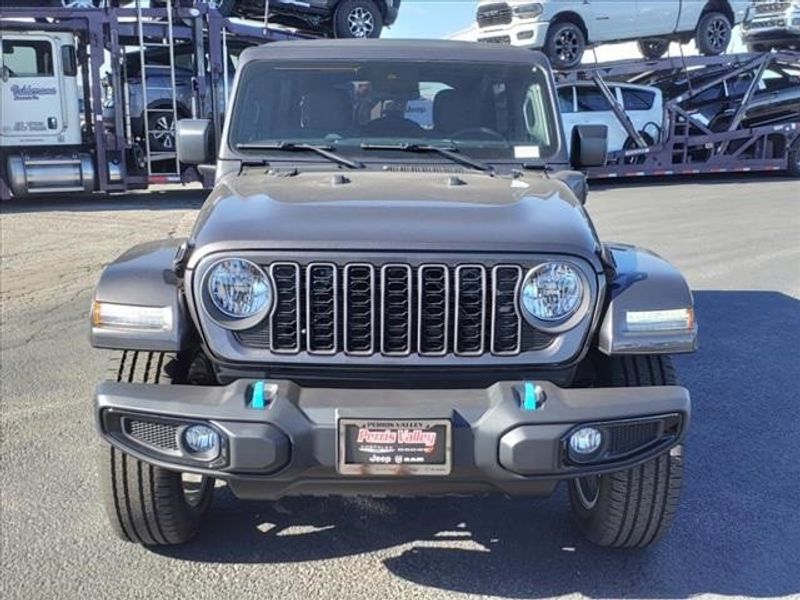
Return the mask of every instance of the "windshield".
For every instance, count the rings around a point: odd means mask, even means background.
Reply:
[[[269,149],[257,147],[285,143],[322,145],[344,155],[365,158],[399,158],[399,153],[387,145],[442,145],[466,156],[487,160],[535,162],[552,156],[558,149],[558,131],[545,72],[534,65],[470,64],[450,62],[385,62],[372,60],[363,62],[299,63],[254,62],[245,67],[234,105],[229,140],[230,148],[249,155],[270,154]],[[432,159],[438,155],[433,153],[414,157]]]

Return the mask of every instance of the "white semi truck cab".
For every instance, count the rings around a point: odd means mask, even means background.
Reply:
[[[95,184],[95,169],[92,156],[82,140],[80,97],[75,40],[73,34],[68,32],[16,32],[2,31],[0,35],[2,47],[0,90],[0,171],[15,197],[44,193],[72,191],[93,191]]]

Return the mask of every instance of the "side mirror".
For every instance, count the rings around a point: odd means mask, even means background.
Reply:
[[[176,133],[177,155],[179,162],[191,165],[199,165],[212,163],[216,160],[214,149],[214,133],[212,124],[209,119],[182,119],[177,122]]]
[[[571,144],[571,163],[574,168],[579,169],[605,165],[607,156],[608,136],[608,129],[606,125],[580,125],[573,128]]]

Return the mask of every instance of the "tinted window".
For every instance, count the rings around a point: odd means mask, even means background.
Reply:
[[[529,65],[486,64],[480,65],[431,60],[426,62],[356,61],[346,63],[254,62],[247,66],[235,98],[229,145],[235,149],[241,144],[251,146],[242,150],[252,153],[260,152],[254,145],[290,141],[333,145],[341,154],[378,159],[383,151],[363,151],[361,144],[429,143],[453,146],[466,155],[482,158],[515,159],[518,145],[544,159],[557,150],[557,130],[545,72]],[[387,156],[398,157],[387,150]]]
[[[655,94],[649,91],[633,89],[627,89],[623,88],[622,91],[623,102],[626,109],[631,110],[648,110],[652,108],[655,100]]]
[[[17,40],[3,40],[2,44],[3,60],[3,69],[9,77],[37,77],[53,75],[53,55],[52,46],[49,41]]]
[[[575,113],[574,104],[574,87],[562,87],[557,90],[557,92],[559,107],[561,113]]]
[[[582,86],[577,88],[577,103],[579,112],[588,112],[611,111],[611,105],[596,87],[584,87]]]

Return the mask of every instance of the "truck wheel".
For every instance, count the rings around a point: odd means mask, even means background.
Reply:
[[[700,53],[706,56],[715,56],[723,53],[727,48],[731,40],[732,34],[732,25],[729,19],[723,14],[719,12],[708,12],[702,16],[697,27],[696,40],[697,47]]]
[[[658,541],[668,530],[677,509],[682,480],[683,458],[683,446],[676,446],[670,451],[642,465],[620,472],[598,476],[578,478],[570,482],[569,492],[571,505],[581,531],[592,543],[608,547],[645,547]],[[626,356],[607,359],[601,384],[621,387],[663,385],[675,385],[675,371],[668,356]]]
[[[374,0],[345,0],[339,4],[334,16],[334,37],[339,38],[379,38],[383,28],[383,15]]]
[[[124,540],[150,546],[180,544],[189,541],[197,532],[201,521],[210,505],[214,489],[214,480],[206,477],[199,478],[153,466],[104,443],[100,452],[99,467],[103,500],[110,523],[117,536]],[[120,382],[126,382],[162,384],[185,379],[186,368],[171,354],[127,351],[121,353],[114,365],[114,378]]]
[[[792,145],[789,152],[787,171],[790,176],[796,177],[800,177],[800,138],[798,138]]]
[[[666,53],[669,47],[669,41],[660,39],[647,39],[638,41],[637,43],[639,50],[643,57],[652,60],[663,57]]]
[[[548,32],[544,50],[554,69],[569,69],[578,66],[582,59],[586,44],[585,36],[579,26],[571,22],[560,22],[552,26]]]

